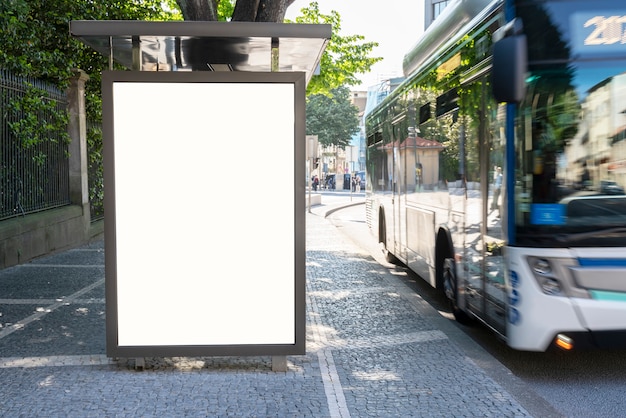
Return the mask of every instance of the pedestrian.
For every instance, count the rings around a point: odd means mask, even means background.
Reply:
[[[500,194],[502,183],[502,172],[501,167],[496,166],[496,171],[494,177],[494,185],[493,198],[490,209],[493,211],[499,207],[498,202],[498,201]]]
[[[583,164],[583,171],[581,176],[580,187],[581,189],[586,190],[590,188],[591,182],[590,177],[590,173],[588,169],[587,164],[585,161]]]

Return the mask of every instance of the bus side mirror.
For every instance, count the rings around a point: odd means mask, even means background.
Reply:
[[[493,43],[492,78],[492,84],[493,94],[497,102],[501,102],[518,103],[522,101],[525,95],[525,81],[527,69],[527,45],[526,36],[520,33],[522,29],[515,25],[511,26],[519,30],[518,34],[505,35]]]

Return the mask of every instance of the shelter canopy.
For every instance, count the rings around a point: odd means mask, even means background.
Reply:
[[[243,71],[266,72],[274,71],[285,72],[301,71],[306,73],[307,84],[315,72],[327,43],[331,36],[331,25],[239,22],[191,21],[168,21],[164,22],[115,20],[111,21],[70,21],[70,34],[99,52],[129,69],[147,71]]]

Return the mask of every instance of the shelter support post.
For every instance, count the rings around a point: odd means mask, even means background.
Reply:
[[[271,72],[277,72],[280,70],[279,63],[279,42],[278,38],[272,37],[271,42]],[[286,356],[272,356],[272,371],[277,372],[287,372],[287,360]]]
[[[135,359],[135,370],[139,370],[140,371],[144,370],[145,366],[145,358],[143,357],[138,357],[136,358]]]
[[[278,72],[280,67],[279,66],[279,39],[274,37],[272,37],[271,42],[271,72]]]
[[[284,355],[281,355],[277,356],[272,356],[272,371],[277,372],[286,372],[287,370],[287,357]]]
[[[140,40],[138,36],[132,36],[132,70],[137,71],[142,71],[142,56],[141,45]]]

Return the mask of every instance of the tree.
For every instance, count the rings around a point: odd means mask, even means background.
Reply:
[[[359,121],[358,117],[359,109],[350,102],[350,90],[346,87],[339,87],[331,91],[329,95],[325,94],[320,94],[310,95],[307,99],[306,124],[306,133],[312,135],[317,135],[319,143],[324,146],[334,145],[340,148],[344,148],[350,144],[352,135],[359,131]]]
[[[13,0],[0,2],[0,68],[12,71],[14,74],[30,76],[54,83],[63,88],[71,75],[73,68],[81,68],[91,76],[97,76],[102,69],[107,67],[107,58],[101,55],[70,36],[68,28],[70,20],[170,20],[179,18],[173,0],[145,0],[139,1],[120,0],[82,1]],[[99,77],[96,81],[99,89]],[[171,7],[164,8],[168,3]]]
[[[341,19],[339,13],[333,11],[328,15],[321,14],[317,2],[311,2],[308,8],[300,9],[302,15],[296,18],[296,23],[325,24],[330,24],[333,29],[331,39],[327,46],[320,63],[321,71],[319,76],[313,77],[307,88],[308,94],[326,94],[332,90],[344,86],[353,86],[361,84],[356,75],[369,72],[374,64],[382,60],[382,57],[369,57],[372,51],[379,44],[375,42],[363,42],[365,38],[361,35],[340,35],[341,29]]]
[[[229,20],[234,21],[261,22],[283,22],[287,8],[296,0],[237,0],[233,8],[231,0],[176,0],[179,6],[183,16],[184,20],[203,21]]]
[[[65,89],[75,67],[84,70],[91,79],[86,85],[87,118],[98,123],[101,119],[100,73],[108,67],[108,58],[70,36],[68,28],[70,20],[181,20],[232,20],[262,22],[282,22],[287,9],[295,0],[235,0],[198,0],[112,0],[90,1],[40,0],[0,0],[0,68],[21,76],[30,76],[56,84],[61,89]],[[316,2],[301,10],[303,15],[296,19],[297,23],[325,23],[333,25],[333,35],[322,58],[322,73],[309,83],[308,94],[330,94],[331,90],[340,86],[359,84],[355,74],[368,72],[373,64],[381,59],[367,57],[377,44],[373,42],[365,43],[362,36],[340,36],[340,16],[335,11],[328,15],[321,15]],[[91,152],[101,148],[101,134],[89,131],[88,135]],[[92,165],[97,166],[100,160],[96,158]],[[26,132],[25,127],[20,126],[20,132]],[[44,106],[40,99],[39,106]]]
[[[320,75],[313,77],[307,88],[307,94],[328,94],[332,90],[341,86],[353,86],[361,84],[356,75],[367,73],[375,63],[379,62],[382,58],[369,56],[378,43],[374,42],[364,42],[365,38],[360,35],[341,35],[341,17],[335,10],[327,15],[321,13],[317,2],[311,2],[309,6],[300,10],[301,16],[297,17],[295,23],[320,24],[331,24],[333,31],[332,36],[321,59],[321,71]],[[177,0],[185,20],[219,20],[265,22],[283,22],[287,7],[292,4],[294,0],[236,0],[235,5],[229,0]]]

